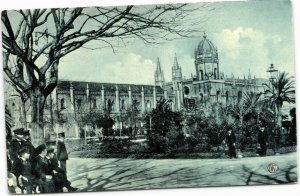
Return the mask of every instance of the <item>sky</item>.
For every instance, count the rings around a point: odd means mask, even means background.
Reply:
[[[293,75],[295,71],[295,58],[292,19],[292,11],[290,2],[286,0],[265,0],[263,1],[225,2],[215,3],[216,10],[205,13],[207,20],[203,25],[208,39],[218,48],[219,54],[219,61],[220,71],[229,76],[233,75],[240,78],[247,77],[250,70],[251,77],[262,78],[267,78],[267,68],[272,63],[281,71],[285,71]],[[109,48],[95,50],[81,49],[76,51],[61,59],[59,67],[59,78],[63,80],[72,80],[102,82],[117,83],[144,84],[154,84],[154,73],[158,57],[164,72],[166,81],[171,81],[171,68],[173,64],[175,52],[185,78],[190,78],[191,74],[195,75],[194,55],[194,51],[198,44],[203,38],[203,32],[197,36],[192,38],[185,38],[156,45],[146,45],[138,39],[119,47],[115,47],[115,53]],[[190,16],[196,21],[203,17],[203,13],[198,15]],[[89,45],[96,47],[98,43],[94,42]]]

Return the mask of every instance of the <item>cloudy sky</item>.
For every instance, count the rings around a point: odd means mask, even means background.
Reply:
[[[250,71],[252,76],[267,78],[266,70],[272,62],[280,71],[286,71],[294,76],[294,52],[291,5],[288,0],[265,0],[263,1],[231,2],[221,2],[216,4],[216,9],[206,14],[207,20],[204,29],[208,38],[215,44],[219,52],[220,70],[229,76],[233,73],[236,77],[243,78]],[[176,52],[179,63],[182,67],[183,75],[187,78],[195,74],[194,55],[193,57],[194,50],[203,37],[201,33],[196,37],[168,42],[158,45],[144,45],[141,41],[137,40],[124,46],[115,48],[115,53],[109,48],[98,50],[94,50],[80,49],[63,58],[60,63],[59,74],[59,79],[92,81],[103,82],[153,84],[157,58],[158,56],[167,81],[171,81],[171,69],[174,59],[174,55]],[[192,17],[196,20],[203,16],[196,15]]]

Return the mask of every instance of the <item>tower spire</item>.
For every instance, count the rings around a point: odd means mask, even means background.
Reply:
[[[249,68],[248,70],[248,78],[250,81],[251,77],[251,73]]]
[[[177,81],[181,81],[182,79],[182,74],[181,67],[180,67],[178,62],[176,53],[175,52],[174,63],[172,67],[172,80],[175,81],[175,80]]]
[[[165,81],[164,79],[164,75],[162,70],[161,67],[160,61],[158,57],[157,58],[157,68],[156,68],[154,76],[155,76],[155,85],[161,86],[161,87],[163,86]]]
[[[162,73],[162,71],[160,63],[159,57],[157,57],[157,67],[156,71],[160,73]]]
[[[175,54],[173,67],[177,69],[179,68],[179,66],[176,53]]]

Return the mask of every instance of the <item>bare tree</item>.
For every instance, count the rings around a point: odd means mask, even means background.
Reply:
[[[10,80],[25,94],[29,97],[31,105],[31,112],[33,133],[32,134],[34,143],[38,144],[43,142],[43,114],[44,104],[47,97],[57,85],[58,75],[58,66],[61,58],[82,47],[92,41],[97,41],[99,45],[113,48],[115,40],[130,40],[137,38],[148,44],[152,43],[155,44],[165,40],[171,40],[179,38],[192,36],[196,33],[202,31],[202,26],[205,21],[204,17],[193,20],[189,17],[194,12],[211,10],[211,4],[192,5],[184,4],[162,5],[109,7],[81,8],[47,9],[21,10],[3,11],[1,17],[3,29],[2,33],[4,58],[4,71]],[[11,58],[15,59],[17,63],[13,69],[7,62]]]

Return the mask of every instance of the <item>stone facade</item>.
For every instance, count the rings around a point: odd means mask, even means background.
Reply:
[[[54,127],[54,132],[65,131],[67,137],[79,137],[80,128],[76,116],[80,113],[88,112],[92,110],[101,113],[107,113],[116,120],[115,128],[120,129],[125,126],[123,123],[119,122],[118,117],[125,115],[127,110],[135,103],[141,115],[155,108],[158,100],[163,98],[172,101],[172,110],[180,110],[187,107],[198,107],[202,105],[208,106],[213,103],[227,104],[238,103],[242,98],[243,93],[248,91],[259,92],[264,92],[263,84],[267,80],[251,77],[249,72],[247,78],[240,79],[233,76],[227,77],[220,71],[218,51],[212,42],[205,35],[195,50],[195,74],[186,80],[182,76],[182,70],[175,53],[174,63],[172,67],[172,81],[165,81],[164,74],[158,57],[157,66],[154,75],[154,85],[128,84],[99,83],[93,82],[69,81],[59,81],[56,88],[47,99],[45,105],[45,133]],[[9,108],[15,113],[14,117],[16,121],[20,121],[22,113],[21,101],[17,102],[14,98],[6,101]],[[30,122],[30,114],[27,114],[27,122]],[[91,128],[83,127],[86,130]],[[138,126],[143,126],[141,122]]]
[[[119,116],[124,116],[128,110],[134,104],[141,114],[149,112],[156,107],[157,101],[163,98],[166,98],[166,93],[160,86],[150,85],[117,84],[70,81],[59,81],[57,87],[52,94],[54,108],[51,109],[60,114],[59,115],[60,123],[56,125],[56,129],[64,130],[69,137],[78,137],[79,128],[75,119],[77,114],[82,113],[87,113],[91,110],[100,113],[106,114],[108,113],[116,122],[115,128],[120,129],[125,125],[117,120]],[[74,130],[76,131],[69,131]]]
[[[263,83],[267,83],[267,80],[263,79],[258,79],[251,76],[249,71],[248,76],[242,79],[236,78],[232,74],[231,77],[226,77],[223,72],[220,72],[218,51],[212,42],[208,40],[205,34],[195,50],[195,75],[188,79],[183,79],[181,69],[177,59],[176,54],[175,55],[174,63],[172,67],[172,82],[161,82],[155,81],[155,83],[160,85],[167,93],[169,95],[173,95],[174,110],[179,110],[185,107],[207,105],[212,103],[231,104],[238,103],[242,98],[243,93],[252,91],[255,92],[263,92],[264,88]],[[155,78],[164,78],[159,63],[155,74]]]

